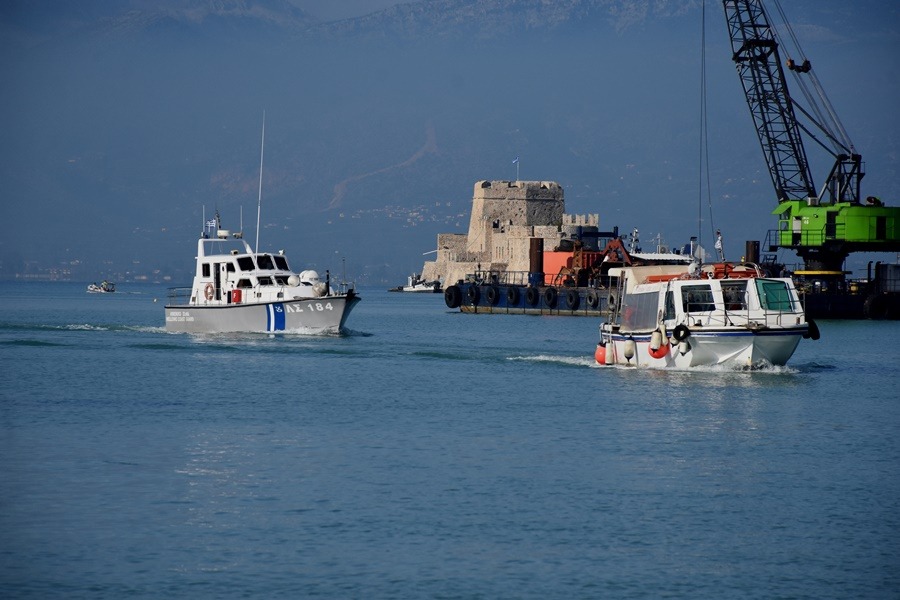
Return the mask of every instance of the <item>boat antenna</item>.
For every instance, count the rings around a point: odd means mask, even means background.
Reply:
[[[256,245],[255,253],[258,254],[259,235],[260,227],[261,205],[262,180],[263,174],[264,138],[265,140],[265,109],[263,112],[262,136],[261,143],[260,162],[259,183],[258,207],[257,220]]]

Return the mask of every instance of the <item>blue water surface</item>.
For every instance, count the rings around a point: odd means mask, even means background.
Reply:
[[[400,294],[366,288],[343,336],[166,334],[163,325],[163,287],[119,284],[116,294],[86,294],[82,283],[0,283],[0,598],[900,598],[900,402],[898,395],[900,322],[819,322],[823,339],[803,341],[788,367],[753,373],[714,369],[674,372],[601,367],[592,360],[599,321],[590,318],[460,314],[446,308],[441,295]]]

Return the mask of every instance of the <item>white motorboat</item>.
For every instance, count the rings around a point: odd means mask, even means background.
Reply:
[[[600,326],[600,340],[594,356],[600,364],[675,368],[719,365],[735,368],[754,368],[786,364],[803,338],[819,339],[816,323],[807,319],[791,278],[767,278],[756,265],[724,263],[702,265],[694,263],[689,266],[664,265],[621,268],[616,289],[609,295],[610,318]]]
[[[404,286],[398,286],[387,291],[394,291],[420,293],[439,293],[443,292],[440,280],[427,281],[423,279],[416,272],[407,278],[407,284]]]
[[[115,284],[111,282],[104,280],[100,284],[92,283],[87,286],[87,293],[111,293],[115,292]]]
[[[246,332],[340,333],[352,308],[361,300],[352,287],[336,291],[332,286],[328,270],[324,282],[314,270],[292,271],[282,251],[276,254],[254,252],[240,234],[221,229],[216,215],[214,237],[204,233],[198,242],[195,277],[191,288],[170,288],[169,300],[165,307],[167,330],[173,332],[206,333]]]

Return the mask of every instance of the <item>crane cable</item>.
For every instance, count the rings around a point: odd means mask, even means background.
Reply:
[[[786,16],[779,0],[771,0],[780,16],[781,22],[791,41],[792,47],[787,46],[783,43],[773,22],[767,15],[767,19],[770,24],[773,36],[778,44],[788,52],[790,60],[790,49],[795,49],[802,65],[801,69],[791,69],[795,80],[812,112],[815,116],[814,120],[834,145],[835,155],[844,152],[855,153],[855,148],[818,78],[812,69],[811,64],[803,50],[797,37]],[[800,76],[804,73],[808,75],[808,81],[814,90],[810,91],[806,78]]]

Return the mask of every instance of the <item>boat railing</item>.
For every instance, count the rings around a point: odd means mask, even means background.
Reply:
[[[702,326],[738,326],[765,327],[782,326],[786,324],[793,324],[799,313],[803,312],[802,303],[798,309],[797,301],[786,300],[784,309],[760,307],[751,310],[746,300],[738,308],[721,307],[717,302],[714,310],[690,310],[690,305],[685,314],[687,322]],[[703,305],[699,308],[704,308],[708,305]]]
[[[342,281],[337,284],[337,290],[339,295],[344,295],[351,291],[355,291],[356,287],[355,282],[349,281]]]
[[[191,297],[193,287],[170,287],[168,290],[167,297],[170,303],[188,303]]]
[[[478,285],[508,285],[527,286],[529,273],[526,271],[510,271],[488,270],[478,270],[466,277],[466,281]]]

